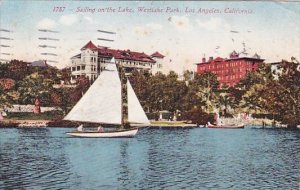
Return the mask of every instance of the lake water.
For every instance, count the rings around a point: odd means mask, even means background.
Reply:
[[[0,130],[0,189],[28,189],[32,190],[49,189],[82,189],[97,190],[102,189],[106,190],[113,189],[199,189],[244,189],[271,189],[299,189],[300,173],[300,130],[266,129],[208,129],[204,128],[167,130],[159,129],[142,129],[135,138],[125,139],[106,139],[70,138],[64,134],[72,129],[61,128],[29,129],[1,129]]]

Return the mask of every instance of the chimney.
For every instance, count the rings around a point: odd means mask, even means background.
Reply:
[[[209,61],[213,61],[213,57],[209,57]]]
[[[202,63],[205,63],[206,62],[206,58],[204,56],[202,59]]]

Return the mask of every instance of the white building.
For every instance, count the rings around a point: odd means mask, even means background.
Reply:
[[[150,56],[142,52],[136,52],[128,50],[117,50],[104,47],[98,47],[94,45],[90,40],[85,46],[81,48],[81,53],[72,57],[71,59],[72,67],[71,65],[72,76],[71,81],[81,76],[87,76],[90,80],[94,81],[104,68],[105,67],[105,63],[110,61],[114,57],[117,64],[122,64],[125,68],[128,73],[133,70],[137,70],[154,74],[158,72],[162,72],[163,67],[162,62],[164,56],[157,52],[156,52]]]

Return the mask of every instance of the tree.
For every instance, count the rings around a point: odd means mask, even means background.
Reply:
[[[202,125],[206,125],[208,122],[212,122],[214,121],[213,116],[205,112],[200,108],[193,108],[193,109],[187,112],[182,113],[182,115],[178,118],[181,120],[192,121],[190,122],[198,124]]]
[[[35,97],[39,97],[42,106],[49,106],[50,104],[50,95],[53,88],[54,81],[50,79],[45,78],[37,73],[35,73],[26,77],[22,80],[17,82],[16,87],[17,85],[17,90],[20,94],[19,101],[20,104],[33,104],[33,101]]]
[[[72,101],[71,94],[73,89],[71,88],[60,88],[58,89],[54,89],[51,93],[50,98],[51,96],[51,105],[55,106],[59,106],[63,110],[64,114],[65,114],[70,111],[71,108],[75,105],[77,101]]]
[[[204,72],[203,74],[197,75],[195,77],[195,82],[198,86],[199,87],[199,91],[198,94],[202,100],[206,102],[205,109],[206,112],[213,112],[216,106],[218,100],[216,92],[217,92],[219,85],[216,74],[209,72]]]
[[[10,107],[12,103],[12,97],[7,93],[6,93],[4,89],[0,86],[0,111],[6,107]]]
[[[21,80],[27,76],[29,74],[30,74],[28,70],[28,63],[22,61],[16,60],[11,60],[8,64],[8,66],[6,72],[7,78],[11,78],[15,80]]]
[[[90,87],[90,83],[88,78],[84,76],[82,76],[78,79],[77,86],[70,92],[69,96],[71,104],[71,105],[75,105],[80,99],[88,89]]]
[[[149,108],[149,105],[148,105],[146,100],[148,99],[148,83],[149,77],[146,73],[140,72],[136,70],[134,70],[131,74],[128,79],[129,79],[132,86],[137,96],[140,101],[141,105],[143,106],[144,110],[148,110],[145,108]]]
[[[183,76],[185,81],[189,81],[193,79],[193,75],[194,75],[193,71],[185,70],[183,74]]]
[[[182,98],[180,102],[180,110],[184,111],[189,111],[193,109],[200,108],[204,106],[205,106],[205,102],[201,97],[199,94],[199,87],[196,83],[195,81],[191,81],[189,85],[188,86],[187,91],[185,94]]]
[[[277,115],[281,115],[283,123],[287,124],[292,127],[296,127],[300,122],[300,67],[299,63],[295,62],[291,62],[283,61],[280,66],[280,69],[282,69],[282,74],[279,75],[279,81],[272,81],[267,84],[263,94],[263,98],[265,102],[264,105],[269,112]]]
[[[258,111],[265,111],[263,104],[262,96],[266,86],[269,82],[274,80],[273,73],[272,75],[271,69],[271,65],[269,64],[261,64],[259,68],[254,72],[248,72],[245,78],[240,81],[235,87],[236,88],[229,88],[230,96],[232,99],[232,107],[235,108],[241,108],[244,110],[243,111],[256,113]]]
[[[262,97],[265,90],[265,86],[261,84],[255,84],[250,87],[250,88],[242,97],[240,107],[245,109],[247,113],[248,112],[252,112],[256,113],[258,111],[264,111],[263,108],[263,101]]]

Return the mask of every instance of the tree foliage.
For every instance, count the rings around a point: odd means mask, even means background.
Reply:
[[[41,75],[37,73],[35,73],[26,77],[22,80],[17,82],[16,87],[17,85],[17,90],[19,94],[19,98],[18,103],[21,104],[33,104],[33,101],[35,97],[39,97],[42,106],[49,106],[50,104],[50,97],[51,91],[53,87],[54,81],[51,79],[45,78]]]
[[[281,115],[282,119],[282,122],[294,127],[300,123],[300,68],[299,63],[289,62],[284,62],[280,65],[280,69],[282,69],[282,72],[279,76],[279,80],[275,81],[270,81],[265,87],[263,95],[263,98],[265,102],[264,106],[268,112],[273,113],[271,114]]]

